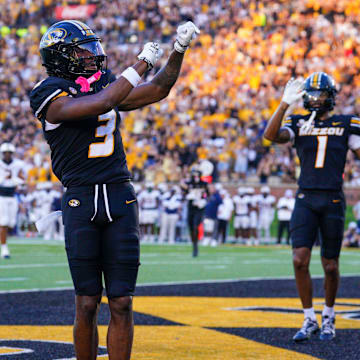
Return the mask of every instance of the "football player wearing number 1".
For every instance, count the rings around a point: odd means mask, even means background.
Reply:
[[[116,360],[130,359],[133,336],[132,296],[135,288],[139,263],[139,242],[138,207],[134,190],[131,184],[119,128],[120,122],[119,111],[130,111],[158,101],[166,97],[178,78],[184,54],[192,39],[199,31],[193,23],[189,22],[178,27],[174,47],[165,66],[149,81],[137,86],[144,72],[152,68],[163,52],[157,43],[147,43],[138,57],[138,62],[121,73],[118,79],[106,68],[106,56],[99,39],[86,24],[71,19],[53,24],[40,40],[40,55],[49,77],[35,86],[30,95],[31,106],[35,115],[41,122],[45,138],[50,146],[53,171],[67,189],[62,200],[63,221],[65,226],[65,246],[76,295],[76,311],[74,329],[75,350],[77,359],[96,359],[98,345],[97,316],[103,289],[102,276],[104,280],[111,315],[107,338],[109,359]]]
[[[286,86],[282,100],[266,127],[264,135],[266,139],[279,143],[293,142],[300,160],[301,172],[298,183],[299,187],[296,197],[295,207],[290,222],[290,229],[293,252],[293,262],[297,288],[303,307],[305,320],[302,327],[295,335],[293,339],[298,342],[306,340],[319,329],[312,303],[312,286],[309,268],[312,247],[316,239],[319,229],[321,234],[321,260],[325,275],[324,283],[325,295],[325,305],[322,314],[322,325],[320,335],[320,340],[332,340],[335,336],[335,317],[334,306],[339,280],[339,257],[343,235],[346,204],[342,190],[343,174],[348,149],[352,149],[360,157],[360,119],[350,115],[333,115],[329,113],[335,105],[335,97],[337,92],[334,81],[330,76],[323,72],[315,72],[304,81],[300,79],[290,80]],[[286,118],[282,128],[281,124],[285,113],[290,105],[303,97],[304,107],[311,113],[305,116],[299,115],[292,115]]]

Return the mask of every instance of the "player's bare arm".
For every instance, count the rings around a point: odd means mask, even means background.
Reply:
[[[292,104],[298,100],[302,97],[304,93],[303,88],[303,80],[299,79],[291,79],[287,84],[285,88],[284,94],[281,102],[275,112],[272,116],[267,125],[264,133],[264,137],[268,140],[278,143],[285,143],[290,141],[291,137],[289,131],[285,128],[281,126],[282,121],[286,112],[291,104]]]
[[[179,26],[177,30],[177,36],[174,45],[174,50],[172,51],[166,64],[154,77],[151,81],[143,84],[133,89],[128,96],[121,103],[117,104],[120,111],[128,111],[140,108],[146,105],[160,101],[167,96],[174,85],[179,76],[184,54],[190,44],[191,40],[201,31],[190,21],[185,24]]]
[[[123,100],[137,84],[145,71],[152,68],[162,54],[162,51],[157,43],[150,42],[145,45],[142,51],[138,56],[139,61],[134,65],[125,70],[118,79],[103,90],[95,94],[80,98],[64,97],[60,97],[51,104],[47,112],[47,121],[54,124],[66,121],[80,120],[91,115],[99,115],[108,112]]]
[[[290,134],[287,129],[281,128],[281,124],[284,116],[289,106],[286,102],[281,102],[275,112],[272,116],[267,125],[264,133],[264,137],[268,140],[278,143],[285,143],[290,141]]]
[[[146,105],[160,101],[167,96],[175,83],[179,75],[184,55],[185,54],[173,50],[165,66],[156,74],[152,80],[136,87],[130,93],[118,106],[120,111],[128,111],[140,108]]]
[[[124,77],[121,77],[111,84],[108,87],[96,94],[77,98],[68,97],[68,96],[61,97],[51,103],[48,109],[46,117],[47,121],[54,124],[66,121],[80,120],[92,115],[99,115],[108,112],[126,97],[133,88],[132,84]],[[146,71],[147,65],[144,61],[140,61],[134,65],[133,68],[140,76]]]

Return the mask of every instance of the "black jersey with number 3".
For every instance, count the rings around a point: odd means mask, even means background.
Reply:
[[[99,80],[91,85],[92,90],[84,94],[80,90],[80,86],[70,80],[54,77],[49,77],[35,86],[30,95],[30,103],[34,114],[41,121],[45,139],[49,144],[51,151],[52,166],[55,174],[66,187],[72,186],[89,185],[105,183],[120,183],[130,179],[130,174],[127,167],[125,154],[119,129],[120,123],[120,116],[117,108],[98,116],[93,116],[80,120],[63,122],[55,125],[46,121],[46,111],[51,102],[62,96],[69,96],[73,97],[88,96],[100,91],[116,78],[108,70]]]
[[[285,119],[284,126],[288,128],[294,143],[300,162],[301,172],[298,184],[301,189],[328,190],[341,190],[343,182],[343,175],[346,159],[347,152],[352,142],[359,142],[358,137],[351,137],[351,135],[360,135],[360,118],[350,115],[334,115],[323,121],[315,120],[315,125],[309,130],[305,131],[302,127],[303,123],[308,120],[309,116],[293,115]]]

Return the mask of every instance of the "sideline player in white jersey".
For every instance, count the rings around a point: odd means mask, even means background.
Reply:
[[[293,191],[291,189],[287,189],[284,194],[284,196],[279,199],[277,203],[277,207],[278,211],[277,213],[278,221],[278,229],[277,244],[281,244],[282,235],[285,230],[287,234],[286,240],[286,244],[290,246],[290,222],[291,216],[295,206],[295,199],[293,195]]]
[[[157,189],[159,192],[159,198],[158,217],[156,222],[156,226],[159,230],[159,241],[160,239],[160,233],[163,222],[165,221],[164,216],[164,201],[168,198],[170,193],[168,185],[165,183],[160,183],[157,185]]]
[[[140,212],[139,221],[142,228],[143,240],[150,242],[154,242],[155,238],[155,225],[158,219],[158,214],[160,202],[160,192],[154,188],[154,184],[152,182],[148,182],[145,186],[146,189],[140,192],[138,199],[139,206]]]
[[[244,240],[247,245],[249,241],[249,235],[250,221],[249,212],[250,198],[247,193],[247,189],[242,187],[238,188],[238,195],[235,195],[233,199],[235,207],[234,225],[236,242],[238,242],[239,237]]]
[[[162,200],[163,212],[162,211],[160,231],[159,243],[164,243],[166,239],[170,245],[175,243],[177,221],[179,220],[179,216],[181,211],[182,203],[182,198],[180,188],[177,186],[173,186],[170,191],[165,194]]]
[[[15,146],[10,143],[4,143],[0,146],[0,150],[2,158],[0,161],[0,229],[1,251],[1,258],[10,259],[10,253],[7,244],[7,239],[8,229],[13,228],[16,224],[18,208],[18,203],[15,194],[16,186],[23,184],[24,176],[21,169],[23,165],[21,161],[13,158],[15,151]]]
[[[218,225],[217,232],[217,242],[222,244],[226,243],[228,224],[232,216],[234,209],[234,204],[232,199],[228,191],[224,189],[220,189],[220,195],[223,201],[219,206],[217,212]]]
[[[250,206],[249,204],[250,210],[250,238],[249,242],[250,244],[259,245],[258,233],[259,209],[258,210],[259,195],[255,193],[255,189],[252,187],[247,188],[247,192],[250,198]]]
[[[270,188],[267,186],[263,186],[260,190],[261,194],[258,196],[259,212],[259,227],[260,235],[263,239],[264,243],[270,243],[270,228],[273,221],[275,212],[274,208],[276,200],[274,196],[270,194]],[[264,233],[262,236],[262,230]]]

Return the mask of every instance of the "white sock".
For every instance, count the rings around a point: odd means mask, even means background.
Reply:
[[[306,318],[310,318],[311,320],[316,321],[316,317],[315,312],[313,307],[311,308],[305,309],[305,308],[303,309],[304,313],[304,317]]]
[[[335,316],[334,307],[329,307],[325,305],[324,306],[324,310],[323,308],[322,316],[326,316],[333,317]]]
[[[8,249],[7,244],[1,244],[1,250],[3,251],[7,251]]]

